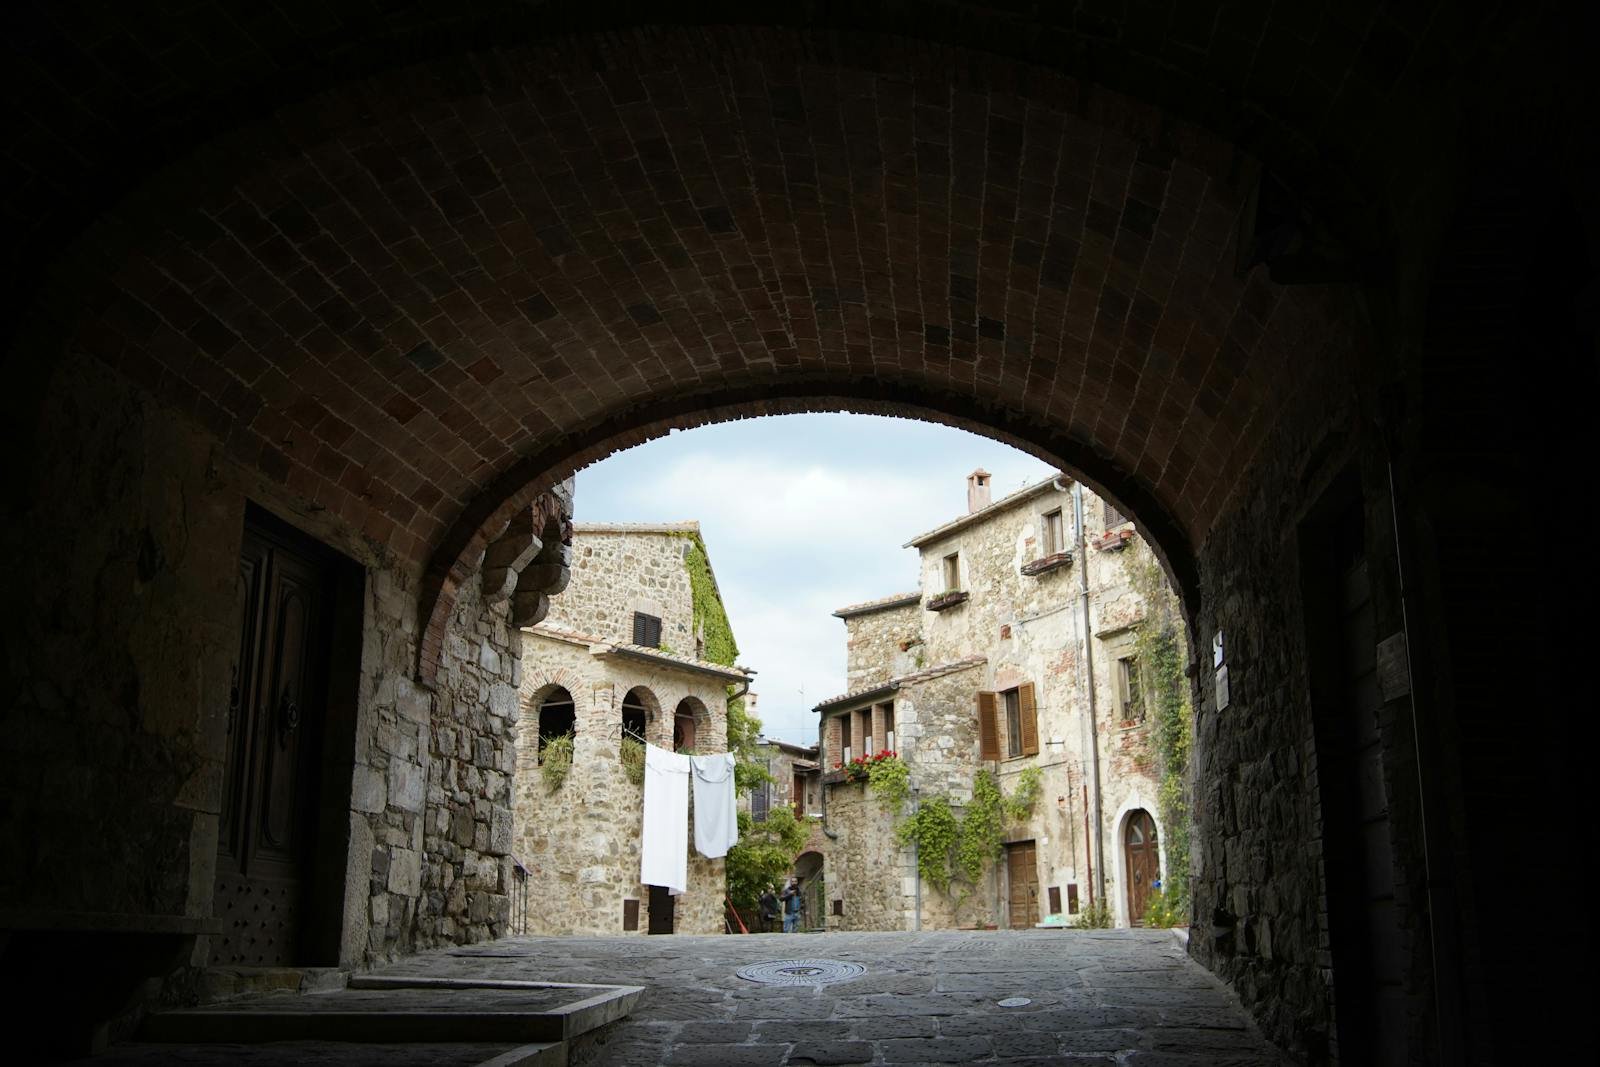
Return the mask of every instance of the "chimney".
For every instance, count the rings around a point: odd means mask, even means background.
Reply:
[[[980,510],[991,503],[991,476],[989,472],[980,468],[973,471],[967,478],[967,489],[969,514]]]

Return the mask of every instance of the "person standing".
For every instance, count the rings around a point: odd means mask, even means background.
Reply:
[[[774,932],[780,915],[780,904],[773,885],[769,884],[763,891],[759,898],[759,910],[763,932]]]
[[[791,880],[786,887],[783,897],[783,929],[785,933],[792,933],[797,931],[802,901],[798,880]]]

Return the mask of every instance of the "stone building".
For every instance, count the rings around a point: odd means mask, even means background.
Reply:
[[[969,512],[909,541],[920,553],[920,590],[839,609],[846,626],[848,692],[819,704],[828,827],[838,834],[830,882],[831,926],[842,929],[924,929],[990,921],[1028,928],[1054,912],[1070,917],[1091,901],[1105,898],[1119,926],[1141,922],[1148,894],[1166,864],[1144,679],[1133,645],[1146,608],[1135,574],[1153,575],[1155,561],[1125,515],[1063,476],[1043,480],[991,503],[988,472],[968,476]],[[896,819],[865,785],[843,781],[839,765],[887,748],[907,762],[918,798],[942,796],[958,807],[970,800],[976,771],[992,769],[1003,792],[1014,792],[1025,771],[1038,768],[1040,789],[1028,819],[1008,824],[1003,858],[964,898],[958,915],[949,896],[920,885],[909,846],[901,847],[892,836]]]
[[[723,930],[724,860],[701,857],[690,834],[687,890],[677,897],[639,882],[643,742],[678,751],[718,752],[727,749],[727,701],[749,686],[746,671],[706,659],[707,630],[727,629],[726,617],[695,522],[658,525],[575,525],[570,582],[543,623],[523,630],[516,767],[513,785],[513,852],[526,869],[531,906],[526,909],[525,932],[535,934],[714,933]],[[570,770],[554,785],[544,766],[551,742],[570,737]],[[690,574],[698,566],[704,579],[697,584]],[[625,749],[632,745],[632,775]]]

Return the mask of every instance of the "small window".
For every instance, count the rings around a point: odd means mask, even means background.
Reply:
[[[633,616],[633,634],[632,643],[639,646],[651,648],[660,648],[662,625],[659,617],[645,614],[640,612],[635,612]]]
[[[1005,691],[1002,695],[1005,707],[1008,759],[1022,756],[1022,730],[1019,692],[1015,689]]]
[[[1142,673],[1137,658],[1131,656],[1118,659],[1118,691],[1122,721],[1131,723],[1142,722],[1145,716]]]
[[[766,782],[751,792],[751,815],[753,821],[759,823],[767,820],[771,799],[771,782]]]
[[[895,732],[894,705],[892,701],[882,704],[884,720],[884,748],[891,751],[896,751]]]
[[[1047,556],[1056,554],[1066,550],[1063,516],[1059,508],[1044,515],[1042,523],[1043,529],[1043,554]]]
[[[1109,500],[1102,501],[1103,510],[1104,528],[1108,530],[1129,521]]]
[[[944,583],[944,591],[949,592],[959,591],[961,587],[960,564],[959,552],[945,556],[943,561]]]

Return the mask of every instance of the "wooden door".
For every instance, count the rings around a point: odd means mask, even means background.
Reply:
[[[321,734],[326,708],[332,572],[315,543],[268,523],[248,523],[240,559],[238,598],[240,644],[228,715],[224,790],[219,837],[214,909],[225,929],[213,946],[213,963],[250,965],[283,965],[301,962],[303,922],[312,856]]]
[[[805,793],[806,777],[801,771],[795,770],[792,776],[792,800],[795,817],[804,820],[806,813],[806,797]]]
[[[649,886],[648,915],[647,934],[673,934],[675,927],[675,900],[666,887],[656,886]]]
[[[1010,927],[1016,929],[1030,929],[1039,921],[1038,902],[1039,885],[1037,871],[1035,842],[1029,841],[1005,845],[1006,852],[1008,883],[1008,911]]]
[[[1126,825],[1124,840],[1127,881],[1127,900],[1130,925],[1142,926],[1150,895],[1160,877],[1159,849],[1155,824],[1148,812],[1140,809],[1130,813]]]

